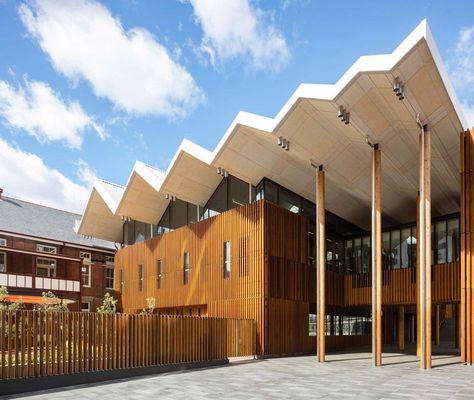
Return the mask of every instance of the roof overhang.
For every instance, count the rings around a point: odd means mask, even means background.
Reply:
[[[111,208],[106,198],[99,196],[94,188],[81,225],[81,231],[85,234],[111,240],[118,215],[125,215],[144,222],[157,223],[167,206],[166,194],[199,205],[205,204],[221,180],[215,169],[222,166],[231,174],[255,185],[263,178],[267,177],[310,200],[315,200],[315,171],[311,164],[323,165],[326,172],[326,209],[365,229],[370,227],[371,173],[371,148],[366,142],[378,143],[382,152],[382,209],[387,220],[402,222],[414,221],[416,213],[416,199],[418,188],[419,137],[420,129],[416,121],[417,113],[423,124],[427,124],[432,134],[432,215],[453,213],[459,211],[459,133],[468,128],[459,104],[426,21],[422,22],[391,54],[361,57],[335,84],[301,84],[274,119],[243,112],[238,114],[213,152],[207,150],[187,140],[183,141],[165,173],[137,162],[122,195]],[[392,87],[394,77],[399,77],[405,85],[405,99],[400,102],[393,92]],[[351,114],[351,124],[345,125],[337,116],[338,106],[343,106]],[[290,141],[290,151],[284,151],[276,145],[279,135]],[[101,217],[111,229],[105,233]]]
[[[326,206],[328,210],[364,228],[370,228],[371,168],[371,148],[366,142],[378,143],[382,151],[382,207],[385,215],[398,222],[407,222],[415,219],[418,184],[419,137],[420,129],[416,121],[416,113],[432,132],[432,199],[433,215],[459,211],[459,133],[467,127],[458,101],[450,83],[426,22],[424,20],[392,54],[361,57],[335,85],[301,85],[276,117],[272,119],[246,113],[239,114],[216,149],[213,163],[221,165],[233,174],[255,185],[264,175],[314,202],[315,196],[315,172],[309,161],[323,166],[326,172]],[[392,86],[394,77],[399,77],[405,84],[405,98],[402,102],[394,95]],[[336,115],[339,105],[350,111],[351,123],[345,126]],[[279,135],[290,141],[291,150],[286,152],[276,145]]]
[[[77,230],[78,234],[95,237],[114,242],[122,242],[122,230],[123,222],[120,216],[116,214],[116,208],[124,190],[121,186],[97,179],[92,189],[92,191],[82,218]]]

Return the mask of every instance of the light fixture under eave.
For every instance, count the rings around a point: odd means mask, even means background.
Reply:
[[[405,86],[399,77],[396,77],[393,82],[393,91],[396,95],[399,100],[403,100],[405,98],[404,93]]]
[[[346,125],[348,125],[350,122],[350,112],[347,112],[345,108],[343,106],[339,106],[338,109],[338,118]]]

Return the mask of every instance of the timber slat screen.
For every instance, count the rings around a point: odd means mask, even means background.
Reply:
[[[0,379],[11,379],[151,366],[204,361],[222,360],[231,357],[255,355],[256,349],[256,332],[255,321],[250,319],[235,319],[166,315],[102,314],[83,312],[60,312],[26,311],[8,312],[0,311]]]

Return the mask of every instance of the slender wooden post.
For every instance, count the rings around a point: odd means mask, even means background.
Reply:
[[[381,153],[378,145],[374,145],[372,156],[372,352],[373,366],[380,366],[382,363],[382,271],[381,248]]]
[[[317,230],[316,234],[317,250],[317,354],[318,362],[325,362],[325,321],[326,317],[325,308],[325,263],[326,256],[325,247],[326,243],[325,234],[325,174],[322,165],[317,169],[316,184],[316,217],[317,219],[316,224]]]
[[[403,351],[405,347],[405,319],[404,306],[400,306],[398,312],[398,346],[399,350]]]
[[[420,280],[421,276],[420,271],[420,194],[419,191],[416,199],[417,205],[416,238],[416,296],[416,334],[416,353],[418,357],[421,357],[421,314],[420,307],[421,303],[420,298]],[[421,150],[420,153],[421,156]]]
[[[431,341],[432,335],[431,310],[432,306],[431,301],[431,187],[430,170],[431,158],[430,133],[425,124],[420,135],[420,235],[420,281],[419,285],[420,295],[420,318],[421,324],[420,328],[421,344],[420,368],[425,369],[431,368]]]

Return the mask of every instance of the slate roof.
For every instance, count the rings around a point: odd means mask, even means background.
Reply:
[[[0,203],[0,230],[7,231],[19,234],[27,235],[65,242],[80,245],[105,249],[115,250],[114,243],[100,239],[95,238],[89,239],[77,234],[74,229],[81,219],[82,215],[53,208],[9,197],[4,196]]]

